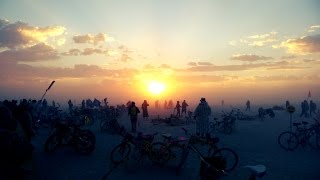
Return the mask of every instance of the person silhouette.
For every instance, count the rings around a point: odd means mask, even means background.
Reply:
[[[149,115],[148,114],[148,109],[147,109],[149,105],[147,102],[147,100],[144,100],[143,104],[142,104],[143,118],[143,119],[148,120]]]

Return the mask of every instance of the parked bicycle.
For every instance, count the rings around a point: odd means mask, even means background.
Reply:
[[[149,134],[145,134],[139,133],[136,137],[129,133],[125,132],[121,135],[123,135],[123,139],[121,143],[112,149],[110,156],[111,163],[116,164],[125,163],[126,167],[129,171],[135,171],[137,167],[138,167],[145,157],[147,157],[152,161],[153,161],[154,153],[152,146],[152,144],[154,137],[157,133]]]
[[[217,118],[213,118],[215,119],[209,123],[209,132],[210,134],[214,132],[216,129],[219,132],[226,134],[231,134],[233,130],[235,127],[235,123],[236,117],[232,115],[233,111],[232,111],[229,113],[228,114],[223,111],[221,112],[223,112],[222,116],[222,120],[220,121],[219,122]]]
[[[86,155],[90,154],[95,149],[95,145],[96,141],[95,136],[90,130],[81,129],[81,126],[72,122],[70,122],[56,121],[53,126],[53,130],[47,139],[45,143],[44,148],[45,152],[50,153],[57,149],[58,147],[65,146],[70,146],[74,148],[75,150],[81,154]]]
[[[313,149],[320,149],[320,124],[318,120],[313,118],[316,124],[312,124],[311,127],[307,128],[308,122],[302,121],[302,123],[293,123],[294,128],[295,126],[295,131],[291,132],[292,131],[286,131],[281,133],[278,138],[278,142],[280,146],[284,149],[288,151],[291,151],[295,149],[299,146],[299,143],[302,147],[306,147],[306,145],[308,145]]]

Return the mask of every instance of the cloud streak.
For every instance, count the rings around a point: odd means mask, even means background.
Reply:
[[[272,57],[262,56],[251,54],[241,54],[237,55],[234,55],[229,59],[234,60],[244,61],[253,62],[263,60],[269,60],[273,59]]]
[[[103,43],[108,41],[112,41],[114,40],[111,36],[110,38],[107,34],[101,33],[99,33],[96,35],[87,34],[83,35],[78,35],[73,37],[73,41],[78,44],[90,44],[97,45],[99,43]]]

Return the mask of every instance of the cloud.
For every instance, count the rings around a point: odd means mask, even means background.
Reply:
[[[237,45],[238,44],[242,44],[255,47],[260,47],[272,44],[274,42],[278,41],[278,37],[277,36],[278,32],[274,31],[271,31],[271,32],[263,34],[261,34],[253,35],[242,38],[238,41],[232,40],[234,41],[229,41],[229,44],[233,46]]]
[[[212,63],[208,62],[198,62],[198,65],[203,66],[208,66],[212,65]]]
[[[22,49],[14,49],[6,50],[0,53],[0,61],[7,61],[24,62],[28,62],[43,61],[59,59],[58,52],[57,50],[50,46],[43,43],[40,43],[33,46]]]
[[[171,66],[170,66],[166,64],[163,64],[159,67],[162,68],[167,69],[171,69]]]
[[[199,66],[194,66],[184,69],[178,69],[177,71],[199,72],[210,72],[229,71],[239,71],[254,70],[258,70],[265,69],[263,70],[274,69],[276,70],[281,69],[293,69],[291,70],[307,68],[309,67],[300,66],[303,64],[301,62],[299,63],[290,62],[286,61],[277,61],[275,62],[255,63],[236,65],[225,65],[219,66],[215,65]]]
[[[313,53],[319,53],[320,51],[320,34],[316,34],[316,35],[305,36],[300,38],[294,39],[288,39],[288,40],[281,43],[279,47],[286,48],[288,53],[295,54],[299,54],[303,55]]]
[[[101,42],[113,41],[114,40],[111,36],[110,38],[107,34],[101,33],[96,34],[98,35],[85,34],[87,35],[78,35],[73,37],[74,42],[76,43],[83,44],[87,44],[85,43],[96,45]]]
[[[197,66],[197,63],[195,62],[190,62],[186,65],[191,66]]]
[[[85,48],[81,54],[82,55],[86,56],[91,55],[96,53],[97,54],[104,54],[104,51],[100,49],[94,48]]]
[[[274,58],[270,57],[262,56],[250,54],[240,54],[238,55],[234,55],[229,59],[234,60],[245,61],[252,62],[262,60],[270,60]]]
[[[297,57],[293,55],[292,55],[290,56],[282,56],[281,59],[293,59]]]
[[[67,52],[60,53],[62,54],[60,55],[67,56],[76,56],[80,55],[81,51],[82,50],[77,49],[73,48],[75,49],[71,49]]]
[[[65,32],[66,28],[59,26],[36,27],[31,26],[26,23],[20,21],[13,23],[11,23],[7,20],[1,20],[0,18],[0,47],[13,48],[24,46],[31,46],[37,44],[41,42],[46,42],[49,37],[54,37],[62,35]]]
[[[127,54],[123,53],[119,59],[118,60],[123,62],[127,62],[131,60],[134,60]]]
[[[314,32],[319,29],[320,29],[320,25],[313,25],[309,27],[308,32]]]

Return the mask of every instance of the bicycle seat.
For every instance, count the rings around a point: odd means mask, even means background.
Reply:
[[[309,123],[305,121],[302,121],[302,122],[303,125],[307,125]]]
[[[263,165],[257,165],[253,166],[247,165],[248,166],[243,166],[248,169],[249,169],[250,172],[255,176],[259,177],[263,177],[266,173],[266,167]]]
[[[161,134],[162,137],[166,139],[171,139],[171,134],[169,133],[164,133],[166,134]]]
[[[292,123],[294,127],[295,126],[301,125],[301,123]]]

